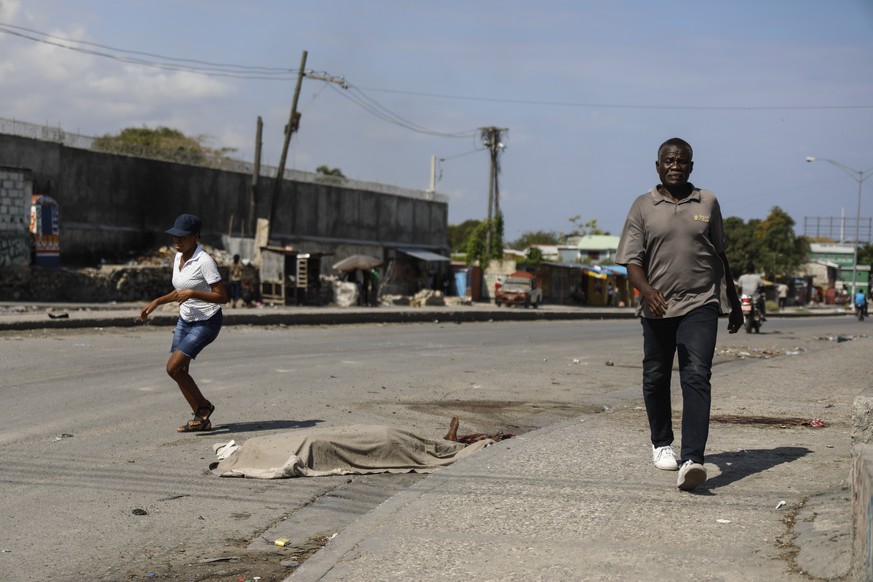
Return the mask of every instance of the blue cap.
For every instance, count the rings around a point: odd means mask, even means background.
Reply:
[[[200,218],[191,214],[181,214],[176,220],[173,227],[167,230],[166,233],[174,236],[181,237],[188,236],[195,233],[200,233],[202,224]]]

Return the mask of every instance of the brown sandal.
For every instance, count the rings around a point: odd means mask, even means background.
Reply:
[[[198,408],[192,420],[190,420],[184,425],[177,428],[177,432],[198,432],[211,430],[212,426],[211,422],[209,418],[216,408],[211,404],[207,407],[202,407]],[[204,411],[206,411],[205,415],[199,414]]]
[[[189,421],[184,425],[177,428],[177,432],[195,432],[208,431],[212,429],[211,421],[195,416],[195,418]]]

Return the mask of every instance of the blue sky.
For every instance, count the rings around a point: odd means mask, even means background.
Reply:
[[[54,37],[104,45],[100,52],[135,51],[207,62],[287,69],[280,81],[196,74],[121,62],[0,33],[0,117],[50,125],[88,135],[115,133],[126,127],[167,125],[193,135],[208,135],[210,146],[236,148],[238,157],[252,160],[257,116],[264,118],[263,163],[277,165],[302,51],[308,51],[307,68],[347,79],[349,91],[306,77],[299,102],[304,118],[289,152],[288,167],[311,172],[321,164],[340,168],[347,177],[419,189],[429,186],[431,156],[441,157],[437,190],[448,197],[451,224],[487,215],[488,155],[474,135],[477,128],[493,126],[508,128],[500,181],[507,240],[529,230],[567,231],[575,214],[618,235],[632,200],[657,182],[654,164],[658,144],[674,135],[687,139],[695,148],[694,183],[717,193],[726,216],[763,219],[775,205],[791,214],[801,235],[805,217],[854,216],[858,182],[828,163],[804,163],[807,155],[833,159],[859,171],[873,168],[873,0],[735,0],[731,2],[615,0],[503,1],[326,0],[318,2],[250,0],[0,0],[0,23],[31,29]],[[378,118],[349,98],[357,95],[430,132],[424,134]],[[873,182],[865,182],[861,216],[873,216]]]

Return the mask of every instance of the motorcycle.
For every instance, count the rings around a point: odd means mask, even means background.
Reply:
[[[744,326],[747,333],[759,333],[762,322],[762,318],[757,299],[749,295],[743,294],[740,299],[742,311],[744,318]]]
[[[868,305],[866,301],[860,304],[856,303],[855,308],[856,315],[859,321],[863,321],[867,314]]]

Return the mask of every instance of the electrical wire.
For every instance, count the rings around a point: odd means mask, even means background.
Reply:
[[[711,106],[675,105],[619,104],[561,101],[530,100],[454,95],[379,88],[361,88],[370,91],[441,99],[495,103],[583,108],[603,109],[670,110],[731,111],[782,111],[805,110],[848,110],[873,109],[873,105],[832,105],[766,106]]]
[[[126,50],[95,43],[53,36],[31,29],[0,22],[0,32],[28,40],[84,54],[106,58],[128,64],[134,64],[156,68],[212,76],[218,76],[247,79],[275,80],[286,81],[294,78],[297,71],[285,68],[242,65],[225,63],[214,63],[206,61],[174,57],[139,51]],[[150,57],[154,59],[161,59],[169,62],[163,62],[141,58],[140,56]],[[122,56],[125,54],[135,56]]]
[[[340,95],[379,119],[415,132],[437,137],[452,138],[469,138],[477,135],[478,129],[469,130],[458,132],[444,132],[430,129],[415,123],[387,109],[355,86],[347,83],[348,88],[344,90],[331,85],[332,89]]]
[[[102,44],[59,37],[28,28],[0,22],[0,33],[16,36],[25,39],[89,55],[102,57],[125,63],[208,76],[217,76],[251,80],[286,81],[293,79],[300,71],[279,67],[255,66],[213,62],[162,55],[155,53],[122,49]],[[363,92],[367,91],[398,94],[439,99],[525,105],[598,109],[718,111],[792,111],[815,110],[860,110],[873,109],[873,105],[813,105],[757,106],[677,105],[630,104],[514,99],[443,94],[380,88],[355,87],[349,86],[350,94],[343,95],[376,117],[420,133],[444,137],[465,137],[471,132],[448,133],[431,130],[418,125],[386,109]]]

